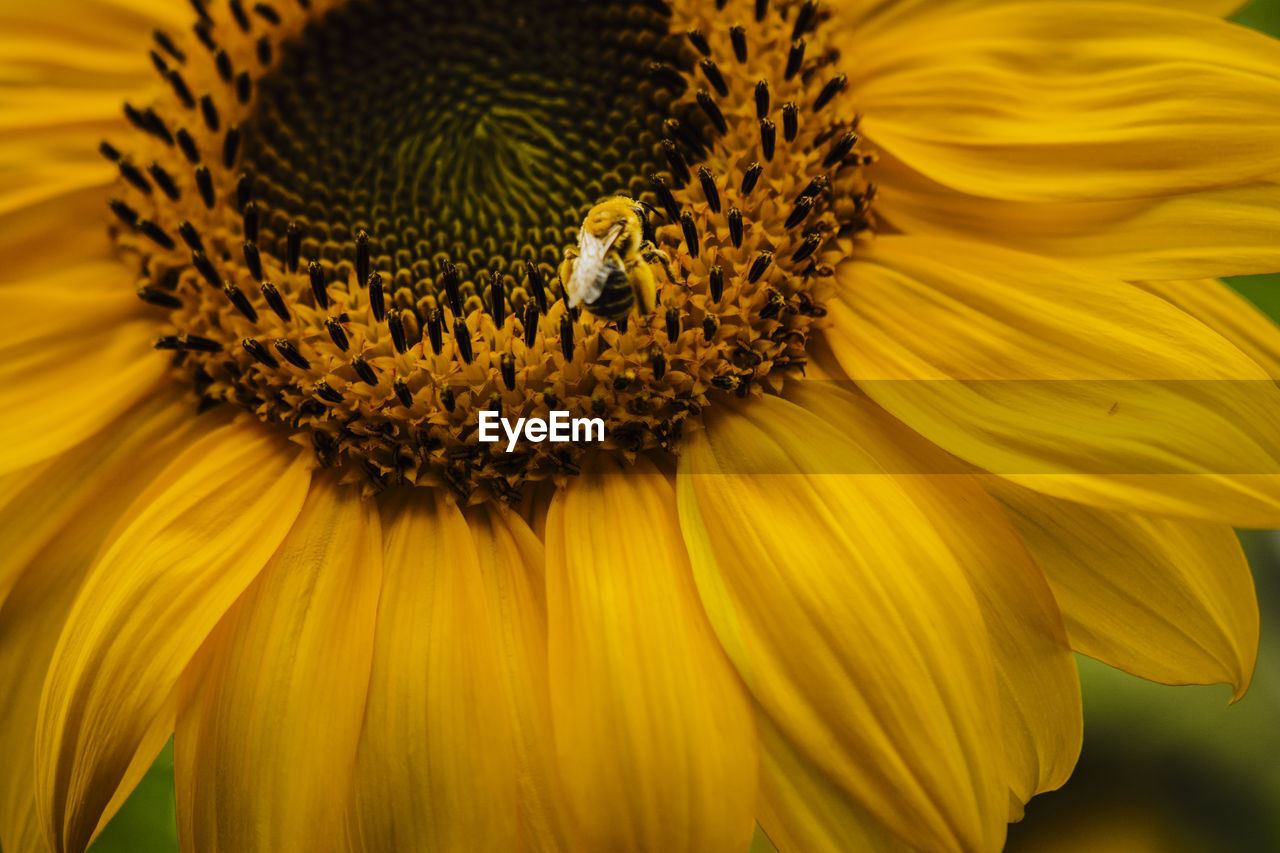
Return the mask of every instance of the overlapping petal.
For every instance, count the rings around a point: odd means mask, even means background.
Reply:
[[[550,853],[575,847],[564,803],[556,764],[548,676],[544,556],[543,544],[524,521],[515,514],[490,505],[468,511],[466,516],[475,541],[479,565],[497,639],[502,684],[515,746],[521,828],[524,843],[530,850]]]
[[[365,708],[381,579],[382,543],[377,507],[355,488],[337,486],[332,477],[314,483],[294,525],[259,576],[205,642],[199,662],[187,673],[175,736],[175,773],[178,793],[179,833],[183,851],[206,853],[328,849],[346,831],[343,820]]]
[[[234,424],[211,432],[189,446],[128,509],[113,542],[91,569],[68,619],[50,665],[36,733],[36,793],[45,832],[55,853],[83,851],[138,749],[168,710],[180,674],[219,619],[259,572],[290,528],[305,497],[310,476],[305,460],[257,424]]]
[[[1280,185],[1268,182],[1209,189],[1186,194],[1136,199],[1026,202],[987,198],[959,192],[922,176],[885,153],[871,175],[878,185],[876,213],[889,228],[918,235],[936,234],[959,239],[987,242],[1070,262],[1119,279],[1182,278],[1255,274],[1280,269]]]
[[[1280,381],[1280,327],[1245,298],[1222,282],[1211,279],[1189,280],[1135,281],[1135,285],[1174,304],[1223,336],[1258,364],[1275,380]]]
[[[708,411],[706,431],[688,437],[678,476],[680,520],[703,602],[721,641],[763,711],[806,760],[891,833],[910,845],[931,850],[997,850],[1003,841],[1008,796],[1000,726],[1000,704],[985,625],[964,569],[921,507],[894,477],[864,473],[877,470],[875,460],[822,420],[789,402],[763,396],[735,411]]]
[[[749,700],[719,647],[699,603],[675,512],[675,495],[667,479],[643,459],[630,471],[601,458],[596,467],[569,481],[553,501],[547,522],[547,587],[551,695],[556,745],[568,801],[582,836],[583,850],[745,850],[752,837],[756,778],[756,745]]]
[[[62,452],[104,427],[157,386],[166,371],[166,358],[151,350],[152,324],[137,318],[139,302],[132,292],[130,276],[120,266],[99,260],[41,276],[13,287],[13,306],[21,318],[12,335],[0,341],[0,404],[6,414],[0,426],[0,472],[15,471]]]
[[[918,171],[943,184],[974,195],[1030,201],[1118,199],[1150,197],[1270,178],[1280,172],[1280,151],[1272,143],[1280,127],[1280,45],[1264,35],[1202,15],[1145,5],[1091,2],[1014,2],[972,4],[945,15],[922,15],[857,39],[852,98],[864,113],[863,130],[874,143]]]
[[[398,494],[384,506],[385,545],[383,586],[379,606],[366,713],[358,751],[348,823],[351,849],[373,853],[389,850],[478,851],[518,849],[521,837],[519,752],[507,702],[499,609],[489,600],[469,527],[459,508],[442,494]]]
[[[1172,684],[1230,683],[1239,699],[1249,684],[1258,647],[1259,614],[1249,567],[1233,530],[1225,525],[1102,511],[1052,498],[993,479],[988,486],[1009,510],[1010,517],[1048,576],[1076,650],[1145,678]]]
[[[993,0],[844,0],[834,24],[845,29],[852,35],[870,36],[884,30],[891,32],[894,26],[926,16],[943,16],[988,4]],[[1134,5],[1149,4],[1171,9],[1180,9],[1226,18],[1246,4],[1247,0],[1127,0]],[[1023,2],[1037,2],[1037,0],[1023,0]]]
[[[1075,766],[1082,739],[1081,701],[1077,674],[1058,607],[1046,579],[999,506],[962,464],[898,423],[863,396],[856,395],[827,382],[794,383],[787,396],[851,438],[886,471],[899,475],[896,479],[926,513],[958,559],[976,596],[989,636],[1000,691],[1008,783],[1018,803],[1023,805],[1035,794],[1062,786]]]
[[[767,836],[780,853],[799,851],[806,853],[838,853],[849,850],[866,850],[881,853],[905,853],[909,848],[889,833],[880,822],[848,797],[844,791],[782,735],[766,715],[758,717],[761,762],[760,771],[761,794],[758,809],[758,819]]]
[[[1054,495],[1121,510],[1183,515],[1244,526],[1280,524],[1280,391],[1259,366],[1206,325],[1136,287],[1029,255],[977,244],[903,236],[880,238],[874,247],[836,272],[841,294],[831,307],[834,329],[828,341],[845,370],[880,405],[929,440],[970,463]]]
[[[0,540],[7,544],[1,571],[9,581],[0,614],[0,693],[0,753],[8,757],[0,782],[0,842],[7,851],[45,850],[44,834],[36,815],[33,742],[45,673],[68,613],[94,556],[125,509],[183,449],[194,433],[217,425],[214,418],[193,419],[185,407],[173,400],[162,400],[129,414],[53,462],[36,468],[24,487],[4,492],[5,504],[0,511]],[[140,747],[141,759],[149,764],[153,754]],[[109,805],[103,821],[115,812]]]
[[[74,3],[56,0],[45,3],[8,3],[0,11],[0,133],[0,254],[7,259],[0,281],[19,279],[93,256],[104,257],[108,246],[103,225],[107,188],[117,171],[96,152],[99,139],[127,132],[122,102],[160,84],[144,55],[152,30],[160,26],[174,35],[189,26],[192,10],[183,4],[141,0],[90,0]]]

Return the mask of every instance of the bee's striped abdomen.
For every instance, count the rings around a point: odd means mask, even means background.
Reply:
[[[631,309],[635,299],[632,287],[624,267],[615,260],[611,259],[607,263],[609,271],[601,293],[595,301],[587,304],[587,308],[595,315],[616,321],[626,316]]]

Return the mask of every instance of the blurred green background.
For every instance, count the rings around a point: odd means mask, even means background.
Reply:
[[[1246,533],[1243,538],[1255,573],[1263,621],[1257,670],[1251,689],[1239,703],[1228,707],[1229,687],[1169,687],[1148,683],[1083,658],[1079,660],[1085,711],[1085,745],[1077,771],[1063,790],[1034,799],[1023,821],[1010,828],[1009,853],[1257,853],[1280,849],[1280,533]],[[167,749],[93,847],[91,853],[177,853],[171,749]],[[1232,285],[1275,319],[1280,320],[1280,275],[1235,279]],[[1280,37],[1280,0],[1255,0],[1235,20]]]

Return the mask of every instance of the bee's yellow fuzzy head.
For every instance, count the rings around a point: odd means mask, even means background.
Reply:
[[[639,212],[643,210],[633,199],[619,195],[606,200],[592,207],[584,221],[584,227],[596,237],[602,237],[617,225],[622,225],[624,233],[634,229],[638,232],[642,222]]]

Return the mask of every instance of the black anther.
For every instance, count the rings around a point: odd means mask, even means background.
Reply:
[[[198,233],[193,225],[189,221],[181,220],[178,227],[179,234],[188,247],[194,251],[204,251],[204,245]]]
[[[179,147],[190,164],[197,164],[200,160],[199,152],[192,137],[185,128],[179,128],[176,133],[176,139]]]
[[[429,343],[434,354],[438,355],[442,352],[443,344],[443,315],[441,309],[433,306],[428,312],[426,318]]]
[[[806,195],[800,197],[796,202],[794,207],[784,224],[785,228],[790,229],[797,226],[806,219],[813,207],[814,201],[813,196]]]
[[[393,345],[397,353],[404,354],[408,348],[407,338],[400,310],[394,309],[387,315],[387,322]],[[467,358],[468,364],[471,359]]]
[[[404,407],[409,408],[413,407],[413,396],[406,380],[403,377],[397,376],[393,380],[393,390],[398,400]]]
[[[761,251],[754,260],[749,270],[747,278],[749,283],[755,283],[763,276],[773,259],[773,253],[768,251]]]
[[[259,318],[257,311],[245,295],[234,282],[226,281],[223,285],[223,291],[233,306],[247,319],[255,324]]]
[[[728,128],[726,120],[711,95],[705,90],[700,89],[696,96],[697,103],[720,134],[726,133]]]
[[[844,133],[831,149],[825,158],[822,164],[824,168],[828,168],[844,159],[850,152],[858,139],[857,135],[854,131],[850,130]]]
[[[692,258],[697,258],[699,253],[699,237],[692,212],[685,210],[680,217],[680,222],[687,248],[689,253]]]
[[[217,133],[220,127],[220,121],[218,112],[211,96],[206,94],[200,97],[200,106],[203,119],[208,130]]]
[[[473,359],[472,345],[470,331],[462,319],[458,319],[455,323],[454,328],[454,339],[459,353],[465,363],[469,365]]]
[[[728,87],[722,75],[714,61],[709,58],[704,58],[699,62],[699,66],[703,74],[708,81],[719,95],[723,97],[728,95]]]
[[[221,289],[223,283],[209,259],[204,253],[204,251],[193,251],[192,258],[192,264],[210,286]]]
[[[793,41],[790,47],[787,62],[784,73],[784,78],[789,81],[802,69],[806,43],[803,38],[798,38]]]
[[[292,342],[286,339],[280,338],[275,340],[273,344],[278,353],[287,361],[294,366],[304,370],[310,369],[311,365],[309,361],[301,354]]]
[[[510,391],[515,390],[515,363],[514,356],[508,352],[504,352],[500,357],[500,371],[505,387]]]
[[[729,32],[735,57],[739,63],[745,63],[748,57],[745,27],[739,25],[730,26]]]
[[[138,297],[143,301],[156,306],[173,309],[182,308],[182,301],[169,292],[162,289],[150,286],[140,286],[137,291]]]
[[[323,267],[318,261],[311,260],[308,267],[309,282],[317,304],[321,308],[327,308],[329,304]]]
[[[442,277],[445,294],[450,310],[455,318],[460,318],[462,314],[462,304],[459,275],[455,265],[451,262],[445,261]]]
[[[663,139],[662,146],[676,187],[683,187],[690,179],[690,174],[688,166],[675,143],[669,139]]]
[[[815,112],[820,110],[828,104],[840,91],[844,89],[847,81],[847,77],[843,72],[827,82],[815,100],[813,107]]]
[[[712,52],[703,32],[696,27],[688,30],[686,34],[690,42],[698,52],[705,56],[709,56]]]
[[[728,211],[727,218],[731,240],[735,248],[740,248],[742,244],[744,232],[744,228],[742,214],[739,208],[733,207]]]
[[[526,276],[529,287],[533,294],[538,306],[539,310],[543,312],[547,311],[547,298],[546,291],[541,272],[537,265],[532,262],[526,262]]]
[[[721,208],[719,193],[715,184],[713,175],[710,169],[705,166],[700,166],[698,171],[699,179],[703,192],[709,206],[712,211],[718,213]]]
[[[563,357],[566,362],[572,362],[574,355],[574,324],[570,315],[567,313],[561,316],[560,325],[560,340],[562,353]]]
[[[279,363],[270,353],[263,344],[256,340],[251,338],[242,340],[242,346],[255,360],[264,365],[271,368],[279,368]]]
[[[523,321],[523,336],[526,347],[532,348],[536,340],[539,326],[539,307],[533,302],[528,302],[525,307],[525,311]]]
[[[321,379],[316,381],[313,386],[314,393],[320,398],[328,402],[335,404],[339,404],[343,402],[343,397],[341,393],[331,387],[325,380]]]
[[[202,164],[196,167],[195,171],[195,175],[197,186],[204,204],[207,209],[212,209],[216,201],[212,177],[208,167]]]
[[[173,249],[175,244],[171,237],[159,226],[150,220],[140,219],[137,224],[138,230],[158,245],[165,249]]]
[[[268,305],[281,320],[288,322],[291,320],[291,314],[284,300],[277,287],[272,282],[263,282],[260,287],[264,298]]]
[[[376,386],[378,383],[378,378],[373,368],[361,355],[357,354],[351,359],[350,363],[358,378],[365,383],[371,386]]]
[[[296,221],[291,221],[286,230],[286,268],[289,273],[296,273],[299,265],[301,244],[303,233],[301,225]]]
[[[771,119],[765,118],[759,121],[762,153],[766,161],[771,161],[774,155],[776,138],[776,127],[774,123]]]
[[[649,177],[650,184],[668,218],[674,222],[680,218],[680,207],[671,192],[662,176],[652,173]]]
[[[368,296],[370,308],[375,320],[381,322],[386,315],[383,282],[381,275],[375,271],[369,274],[367,281]]]
[[[243,254],[246,265],[252,277],[258,282],[262,282],[264,277],[264,273],[258,248],[256,244],[245,240],[242,245]]]

